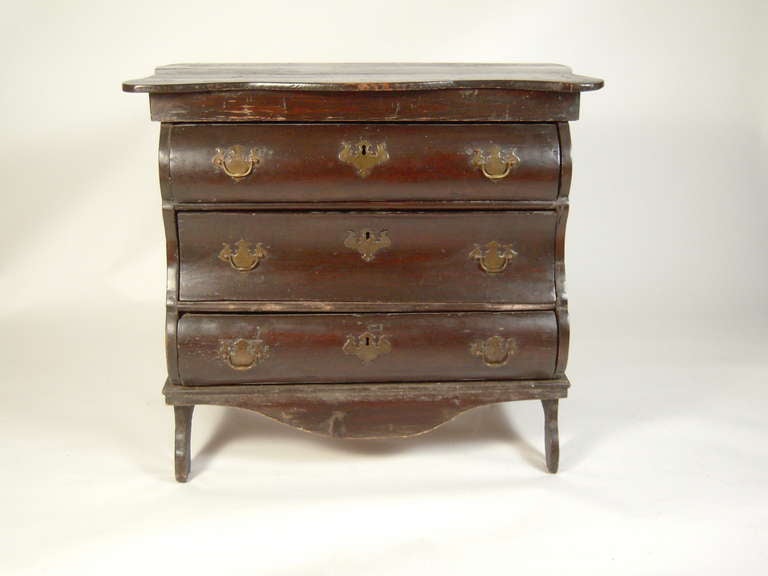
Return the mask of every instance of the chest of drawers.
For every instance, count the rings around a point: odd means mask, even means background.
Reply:
[[[149,92],[152,119],[161,122],[159,161],[168,260],[166,401],[175,407],[175,478],[185,482],[190,471],[190,431],[194,405],[211,404],[248,408],[303,430],[339,437],[365,438],[404,437],[427,432],[463,411],[483,404],[528,399],[543,401],[546,462],[551,473],[558,469],[557,401],[568,394],[566,372],[569,332],[564,282],[564,237],[571,174],[569,121],[577,119],[580,92],[602,87],[601,80],[573,75],[567,67],[555,65],[436,64],[194,65],[161,66],[152,77],[124,83],[126,92]]]

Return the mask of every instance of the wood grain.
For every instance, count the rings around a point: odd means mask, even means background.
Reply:
[[[556,213],[551,211],[531,212],[473,212],[460,213],[366,213],[328,212],[299,213],[183,212],[178,215],[181,260],[180,271],[180,299],[185,301],[208,300],[246,300],[334,302],[473,302],[535,304],[555,302],[554,274]],[[267,256],[254,270],[242,273],[217,257],[224,243],[232,246],[241,239],[265,245]],[[492,240],[511,245],[517,253],[501,273],[486,273],[470,254],[475,245],[484,246]],[[391,245],[375,253],[373,261],[364,261],[359,252],[344,245],[348,233],[362,231],[387,232]]]
[[[150,94],[150,112],[152,120],[164,122],[427,122],[554,122],[578,119],[579,93],[543,92],[523,90],[473,89],[453,89],[440,91],[424,90],[408,92],[313,92],[266,90],[223,92],[160,93]]]
[[[290,314],[184,314],[178,324],[178,356],[181,383],[188,386],[219,384],[370,382],[551,378],[555,372],[557,331],[555,315],[551,312],[521,312],[517,313],[365,314],[332,314],[312,315]],[[221,345],[239,339],[258,339],[268,350],[266,358],[248,369],[233,369],[221,353]],[[483,358],[472,353],[472,344],[497,335],[513,339],[513,350],[503,364],[489,365]],[[367,362],[344,349],[346,340],[371,332],[375,338],[386,338],[389,350]]]
[[[565,66],[545,64],[180,64],[158,68],[152,77],[124,82],[124,91],[149,93],[151,117],[160,121],[159,174],[167,249],[166,338],[168,373],[164,394],[176,415],[175,456],[177,481],[186,481],[189,475],[192,408],[203,403],[251,409],[299,429],[340,438],[390,438],[421,434],[474,407],[495,402],[535,399],[542,401],[545,417],[545,460],[550,473],[559,467],[558,399],[566,397],[569,384],[565,376],[570,336],[564,262],[565,235],[572,170],[569,122],[578,118],[581,92],[602,88],[603,80],[575,75]],[[471,161],[472,148],[494,145],[513,149],[521,162],[505,178],[490,182]],[[387,145],[388,159],[363,176],[339,157],[343,144],[364,140]],[[225,175],[213,156],[233,146],[264,151],[250,175],[235,178]],[[470,252],[495,239],[516,251],[503,271],[485,271]],[[246,273],[220,253],[224,242],[231,247],[239,240],[263,244],[264,256]],[[348,235],[366,232],[391,239],[369,255]],[[509,354],[496,362],[484,356],[481,344],[494,337]],[[372,354],[370,345],[384,335],[388,343]],[[251,364],[252,350],[265,352]]]
[[[529,200],[552,201],[557,198],[560,179],[560,148],[557,124],[451,125],[313,124],[182,125],[168,125],[168,138],[162,142],[169,147],[170,167],[169,198],[179,202],[251,202],[430,201],[453,200],[475,201],[504,200]],[[355,144],[361,140],[385,145],[389,158],[364,177],[339,157],[344,143]],[[212,162],[218,150],[226,150],[235,145],[245,150],[258,149],[264,157],[248,176],[235,180]],[[507,178],[490,181],[473,161],[476,151],[488,151],[494,144],[518,158]]]
[[[156,68],[154,76],[123,82],[123,89],[128,92],[173,93],[179,92],[281,89],[308,91],[381,92],[411,90],[442,90],[459,88],[516,89],[561,92],[576,92],[600,89],[604,83],[600,79],[576,75],[566,66],[556,64],[472,63],[218,63],[209,64],[192,63],[167,65]]]
[[[296,428],[322,435],[343,438],[383,438],[406,437],[427,432],[450,420],[463,411],[486,404],[518,400],[566,398],[569,385],[568,379],[561,379],[472,382],[412,382],[365,384],[358,383],[317,385],[288,384],[284,385],[184,387],[167,383],[163,391],[167,402],[174,405],[189,405],[206,404],[239,407],[255,411]]]

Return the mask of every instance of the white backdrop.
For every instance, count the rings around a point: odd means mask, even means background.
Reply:
[[[0,573],[131,573],[184,567],[187,573],[243,569],[272,574],[502,573],[523,565],[526,573],[714,573],[764,564],[768,516],[765,407],[768,370],[767,228],[768,80],[765,64],[768,3],[756,1],[369,1],[283,2],[139,1],[127,2],[24,2],[3,4],[0,158],[4,207],[0,216],[0,359],[4,368],[0,399],[0,510]],[[164,244],[156,170],[157,124],[150,124],[146,97],[121,93],[121,81],[150,74],[155,65],[195,61],[425,61],[558,62],[606,80],[605,90],[583,94],[581,120],[572,126],[575,162],[567,245],[568,286],[572,319],[571,398],[561,404],[562,450],[560,475],[543,474],[541,410],[534,402],[473,411],[429,436],[405,442],[342,443],[313,438],[246,413],[203,407],[195,412],[192,483],[182,487],[171,480],[171,410],[162,405],[163,353]]]

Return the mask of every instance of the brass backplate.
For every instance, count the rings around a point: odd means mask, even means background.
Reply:
[[[469,254],[469,257],[479,261],[481,269],[486,272],[492,274],[503,272],[511,259],[517,256],[517,252],[508,244],[504,244],[497,241],[492,241],[482,246],[476,244]]]
[[[385,142],[374,144],[365,139],[361,139],[354,143],[343,142],[338,156],[341,161],[354,167],[358,175],[362,178],[366,178],[371,172],[373,168],[389,160],[389,155]]]
[[[474,341],[470,345],[470,353],[474,356],[481,357],[486,365],[492,367],[497,367],[504,366],[512,355],[516,352],[516,344],[514,339],[496,335],[483,340]]]
[[[243,239],[239,239],[235,244],[235,249],[233,250],[228,243],[224,243],[222,248],[218,255],[219,259],[230,264],[232,268],[238,271],[250,271],[257,267],[262,260],[268,255],[266,249],[260,242],[251,247],[251,243]]]
[[[269,355],[269,347],[264,341],[259,338],[252,339],[239,338],[232,340],[227,340],[221,341],[219,349],[219,356],[232,368],[236,370],[248,370],[264,361]]]
[[[212,159],[213,164],[217,166],[224,171],[224,173],[235,180],[239,180],[251,174],[255,167],[261,164],[266,154],[264,150],[253,148],[246,150],[246,148],[240,145],[235,145],[225,149],[217,148],[216,153]]]
[[[358,336],[348,335],[342,348],[345,354],[357,356],[363,363],[368,363],[382,355],[391,352],[392,346],[387,336],[382,334],[383,327],[381,325],[371,326],[364,332]]]
[[[346,247],[357,251],[365,262],[370,262],[375,259],[375,254],[380,250],[391,246],[391,240],[386,230],[376,232],[371,229],[363,229],[359,231],[348,231],[347,235],[344,241]]]
[[[474,166],[479,167],[483,175],[491,181],[495,181],[500,180],[508,176],[512,169],[516,168],[520,164],[520,159],[513,149],[503,148],[497,144],[492,144],[486,147],[473,148],[471,151],[471,162]]]

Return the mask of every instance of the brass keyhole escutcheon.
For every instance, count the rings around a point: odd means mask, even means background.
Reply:
[[[392,348],[390,341],[386,335],[381,334],[383,328],[380,324],[373,326],[369,326],[367,330],[358,336],[348,335],[342,348],[345,354],[357,356],[363,363],[369,363],[381,355],[389,353]]]
[[[254,339],[239,338],[232,340],[225,340],[220,343],[219,355],[233,370],[248,370],[264,361],[269,356],[269,347],[258,337]]]
[[[520,159],[512,149],[503,149],[498,145],[494,144],[484,149],[480,148],[472,150],[471,163],[475,166],[479,167],[483,175],[491,181],[496,181],[507,177],[512,169],[517,167],[520,163]]]
[[[376,232],[370,229],[364,229],[359,231],[348,231],[344,243],[346,247],[357,251],[365,262],[370,262],[375,259],[375,255],[378,251],[391,246],[391,241],[386,230]]]
[[[473,341],[470,345],[470,353],[474,356],[481,357],[486,365],[490,367],[500,367],[505,365],[509,359],[516,351],[516,344],[514,339],[496,335],[484,340]]]
[[[244,147],[239,145],[235,145],[225,150],[217,148],[216,153],[212,160],[214,164],[223,170],[225,174],[236,180],[239,180],[251,174],[254,168],[263,162],[264,152],[255,148],[246,151]]]
[[[365,178],[370,174],[374,167],[384,163],[389,159],[389,154],[385,142],[374,144],[365,139],[361,139],[355,143],[343,142],[338,156],[339,160],[354,167],[357,173],[361,178]]]
[[[479,261],[481,268],[487,273],[494,274],[503,272],[511,259],[517,256],[517,252],[508,244],[503,244],[496,241],[492,241],[482,246],[475,244],[473,250],[469,253],[469,257]]]
[[[267,256],[266,248],[260,243],[255,244],[252,248],[250,242],[241,239],[235,243],[235,249],[233,250],[228,243],[224,243],[222,248],[218,255],[219,259],[230,264],[233,269],[243,272],[252,270],[257,267],[262,260]]]

